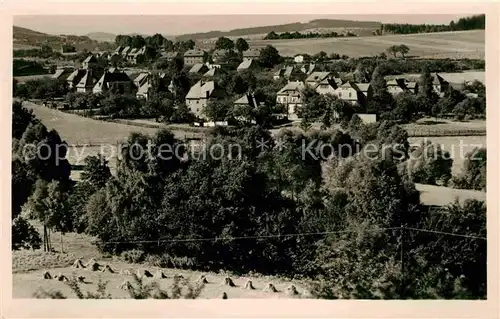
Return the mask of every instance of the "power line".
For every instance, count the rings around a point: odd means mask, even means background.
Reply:
[[[105,241],[95,240],[99,243],[104,244],[125,244],[129,243],[133,244],[160,243],[189,242],[214,241],[230,241],[235,240],[258,239],[265,239],[287,237],[298,237],[305,236],[326,235],[357,232],[355,230],[343,230],[341,231],[315,232],[303,233],[278,234],[266,235],[247,236],[225,237],[199,238],[180,238],[176,239],[174,238],[170,239],[162,238],[154,240],[134,240],[112,241]],[[438,231],[408,227],[389,227],[387,228],[373,228],[368,231],[378,231],[401,230],[409,229],[408,230],[432,233],[458,237],[483,240],[487,240],[487,238],[478,236]]]
[[[342,231],[318,232],[301,233],[279,234],[268,235],[250,236],[224,237],[202,238],[194,238],[172,239],[143,240],[117,241],[96,241],[102,244],[139,243],[154,243],[177,242],[186,242],[209,241],[238,240],[249,239],[263,239],[285,237],[297,237],[304,236],[325,235],[332,234],[349,233],[356,232],[356,230],[344,230]],[[378,231],[399,230],[401,227],[390,227],[388,228],[374,228],[369,231]]]
[[[405,227],[405,229],[417,231],[432,233],[447,235],[452,236],[467,238],[485,240],[488,238],[476,236],[472,235],[468,235],[453,233],[439,231],[423,229],[409,227]]]

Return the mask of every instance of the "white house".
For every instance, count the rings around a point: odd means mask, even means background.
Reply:
[[[206,106],[208,102],[216,97],[220,94],[222,94],[222,91],[218,89],[216,83],[213,81],[205,81],[201,80],[191,87],[191,88],[186,96],[186,104],[193,114],[195,114],[197,117],[204,118],[203,111]]]
[[[280,90],[277,94],[276,102],[285,106],[288,115],[290,119],[297,119],[296,110],[303,106],[302,95],[302,91],[305,86],[303,82],[290,82],[286,85]]]
[[[304,61],[304,56],[302,55],[296,55],[294,58],[294,62],[297,63],[303,63]]]

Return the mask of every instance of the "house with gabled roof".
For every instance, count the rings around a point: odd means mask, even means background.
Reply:
[[[122,50],[123,52],[124,47],[120,46],[119,46],[112,52],[115,54],[121,54]]]
[[[184,54],[184,61],[185,65],[190,66],[192,66],[198,63],[203,63],[205,57],[207,53],[205,51],[196,49],[190,49],[192,50],[187,50]]]
[[[131,50],[132,48],[130,46],[126,46],[121,52],[122,57],[125,59],[127,58],[127,56]]]
[[[306,84],[315,90],[320,94],[333,94],[336,89],[342,84],[342,80],[340,78],[336,77],[330,72],[314,72],[309,75],[305,81]]]
[[[68,84],[69,89],[73,89],[77,87],[76,86],[80,81],[86,73],[86,69],[75,69],[66,79],[66,81]]]
[[[82,63],[82,67],[85,69],[87,69],[92,68],[90,69],[96,68],[97,64],[97,58],[92,54],[91,53]]]
[[[399,78],[397,79],[393,79],[386,82],[387,91],[394,96],[399,94],[405,92],[409,91],[409,88],[407,86],[407,80],[406,82],[404,78]]]
[[[81,93],[92,92],[93,88],[99,79],[98,75],[96,73],[93,69],[85,69],[85,73],[83,77],[81,79],[76,86],[76,91]]]
[[[126,73],[115,68],[111,68],[105,71],[104,73],[94,86],[92,90],[94,94],[104,93],[108,91],[111,87],[116,86],[120,86],[123,91],[127,92],[132,90],[133,84],[129,77]]]
[[[259,101],[257,99],[254,93],[250,92],[245,94],[236,100],[234,101],[234,105],[236,108],[241,107],[248,107],[252,109],[253,109],[261,105],[265,102]],[[240,116],[241,117],[236,117],[236,120],[244,122],[251,123],[255,124],[255,121],[251,119],[246,117]]]
[[[201,63],[196,63],[198,64],[193,65],[189,71],[188,72],[188,73],[195,74],[202,74],[206,73],[209,69],[205,64]]]
[[[287,66],[287,67],[279,69],[274,73],[273,78],[276,80],[280,80],[278,79],[283,78],[289,81],[303,81],[306,79],[307,75],[301,71],[301,70],[296,67],[292,66]]]
[[[53,79],[60,80],[67,79],[69,75],[73,72],[73,69],[71,68],[64,67],[61,67],[57,68],[55,73],[51,76]]]
[[[223,97],[224,91],[220,88],[217,85],[214,81],[208,81],[200,80],[194,85],[193,85],[186,96],[186,104],[193,114],[200,118],[204,118],[203,110],[207,105],[208,102],[216,98]]]
[[[138,88],[140,88],[143,84],[147,82],[150,74],[149,72],[143,72],[138,75],[138,76],[134,78],[133,82],[135,87]]]
[[[253,59],[243,59],[243,60],[239,65],[238,64],[237,71],[252,70],[257,70],[259,67],[258,62]]]
[[[244,59],[246,58],[249,59],[258,59],[260,56],[260,49],[250,49],[248,50],[243,52],[242,54]]]
[[[314,63],[310,63],[310,64],[303,65],[301,69],[302,72],[308,75],[312,74],[317,68],[315,64]]]
[[[333,94],[342,100],[347,101],[353,104],[358,104],[364,106],[371,99],[373,92],[370,83],[356,83],[352,81],[348,81],[336,89]]]
[[[169,62],[179,57],[183,59],[183,55],[179,52],[178,51],[170,52],[162,51],[158,54],[160,55],[158,59],[158,60],[162,60],[168,62]]]
[[[289,119],[296,119],[298,118],[296,114],[297,109],[303,107],[302,92],[306,85],[302,82],[297,81],[295,82],[290,82],[283,87],[277,94],[276,100],[277,104],[284,105],[288,115]]]

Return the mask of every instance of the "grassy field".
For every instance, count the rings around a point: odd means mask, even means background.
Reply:
[[[255,40],[249,41],[250,47],[263,47],[267,45],[272,45],[277,48],[282,56],[292,56],[296,54],[306,53],[312,55],[320,51],[324,51],[328,53],[335,52],[341,55],[347,55],[351,57],[370,56],[377,55],[385,51],[389,46],[394,45],[406,44],[410,49],[409,55],[430,58],[484,58],[485,54],[485,34],[484,30],[478,30],[474,31],[464,31],[420,34],[402,35],[369,36],[365,37],[345,38],[308,39],[286,40]]]
[[[40,289],[47,291],[59,290],[70,299],[76,297],[64,283],[56,280],[49,280],[43,279],[43,272],[48,271],[51,275],[62,274],[69,278],[72,274],[85,276],[87,284],[82,285],[82,290],[95,292],[98,280],[108,281],[108,290],[114,298],[128,298],[127,292],[117,287],[125,280],[133,281],[131,276],[119,274],[120,270],[128,269],[134,272],[140,269],[148,269],[153,275],[158,268],[143,264],[134,264],[123,262],[119,258],[102,255],[91,243],[93,237],[71,233],[63,234],[63,243],[64,253],[61,252],[60,233],[51,233],[52,245],[56,252],[46,253],[40,250],[34,251],[13,251],[12,256],[13,284],[13,298],[30,298]],[[248,277],[235,275],[222,272],[218,273],[209,273],[178,269],[160,268],[168,278],[164,279],[146,278],[146,283],[156,279],[162,289],[167,289],[172,284],[174,275],[180,274],[194,285],[201,273],[205,275],[208,281],[199,298],[218,298],[225,291],[229,298],[292,298],[286,292],[286,288],[291,284],[295,285],[300,295],[295,298],[305,297],[309,294],[304,283],[271,276],[252,275]],[[110,273],[94,272],[87,269],[77,269],[70,267],[77,258],[81,259],[84,264],[92,257],[101,265],[108,264],[117,273]],[[221,285],[224,277],[229,275],[237,287],[230,287]],[[276,286],[278,293],[263,292],[263,290],[270,281]],[[255,290],[244,289],[244,285],[248,279],[252,280]],[[41,226],[34,223],[40,231]]]
[[[428,205],[439,206],[443,206],[447,205],[452,202],[456,199],[461,203],[468,199],[474,199],[482,201],[486,201],[486,192],[471,190],[455,189],[447,187],[438,186],[422,184],[416,184],[416,188],[420,193],[420,199],[423,204]]]
[[[72,114],[68,114],[60,111],[36,105],[25,101],[23,105],[29,109],[33,109],[34,114],[50,129],[54,129],[58,131],[61,137],[69,144],[101,143],[105,144],[108,143],[115,144],[126,139],[131,132],[138,132],[146,134],[154,134],[158,129],[147,128],[107,122],[95,120]]]
[[[450,83],[461,84],[465,81],[472,81],[477,80],[485,84],[485,71],[479,71],[467,70],[462,72],[444,73],[437,73]],[[384,77],[388,80],[396,78],[405,78],[409,80],[417,80],[422,74],[409,73],[398,75],[391,75]]]

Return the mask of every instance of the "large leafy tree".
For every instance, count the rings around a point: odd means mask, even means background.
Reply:
[[[228,38],[224,37],[219,37],[216,42],[215,44],[215,48],[218,49],[233,50],[234,48],[234,42]]]
[[[487,165],[486,148],[477,148],[469,152],[465,155],[464,165],[462,171],[458,176],[454,176],[453,181],[453,186],[457,188],[480,190],[486,190],[486,173]]]
[[[448,152],[442,149],[438,144],[434,144],[430,141],[423,142],[415,149],[411,152],[410,157],[406,162],[401,164],[401,168],[410,179],[417,183],[436,185],[447,185],[452,176],[451,171],[453,160]]]
[[[281,57],[277,49],[270,45],[268,45],[262,49],[261,50],[259,59],[262,65],[267,68],[271,68],[280,63],[281,61]]]
[[[247,51],[249,49],[249,45],[248,45],[247,41],[242,38],[238,38],[236,41],[235,46],[236,50],[241,53],[242,52]]]

